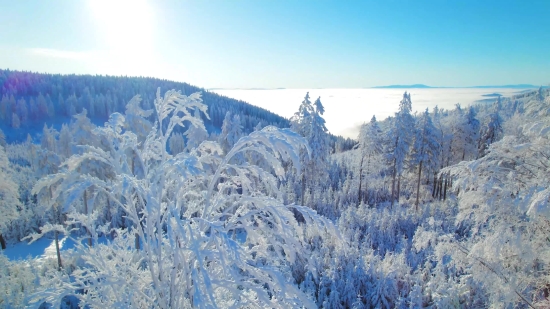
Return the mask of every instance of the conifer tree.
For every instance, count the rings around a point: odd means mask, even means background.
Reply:
[[[404,167],[405,159],[409,151],[409,149],[413,141],[413,135],[415,127],[414,123],[414,119],[411,114],[412,104],[410,94],[405,92],[399,106],[399,110],[395,115],[392,126],[389,132],[389,138],[390,142],[387,157],[392,166],[392,178],[391,201],[392,206],[396,199],[399,200],[400,180]]]
[[[365,124],[361,127],[359,137],[359,145],[358,145],[361,157],[359,167],[359,173],[358,202],[360,204],[362,200],[362,190],[363,168],[363,164],[365,159],[367,160],[366,173],[369,174],[372,161],[374,157],[382,152],[382,141],[381,136],[382,132],[379,126],[375,116],[373,116],[368,124]],[[366,182],[365,189],[366,194],[368,194],[368,182]],[[368,195],[366,200],[368,203]]]
[[[418,166],[418,172],[416,194],[416,200],[415,205],[418,210],[421,178],[423,168],[429,170],[434,170],[438,164],[438,156],[440,149],[440,145],[438,142],[438,134],[437,130],[433,124],[427,108],[426,110],[421,116],[417,123],[416,129],[415,133],[416,133],[411,155],[412,166]]]
[[[500,96],[499,100],[493,105],[491,113],[489,114],[487,122],[482,131],[478,146],[479,152],[479,156],[482,157],[487,153],[487,150],[490,145],[495,142],[502,138],[503,129],[502,124],[503,121],[499,113],[501,103],[500,102]]]
[[[0,243],[1,249],[6,249],[6,242],[2,235],[7,226],[10,221],[16,218],[17,214],[17,207],[20,206],[19,195],[19,187],[12,179],[12,172],[10,167],[10,163],[5,152],[4,147],[0,145],[0,218]]]
[[[325,125],[325,121],[322,116],[324,112],[324,108],[319,97],[313,105],[310,100],[309,93],[307,93],[298,110],[291,119],[291,128],[296,132],[305,137],[311,150],[311,157],[305,155],[307,152],[302,152],[301,160],[303,165],[302,176],[301,204],[305,204],[305,199],[306,187],[312,194],[317,185],[325,179],[328,162],[329,148],[328,135],[328,131]]]

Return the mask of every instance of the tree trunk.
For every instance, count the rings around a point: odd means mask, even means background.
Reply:
[[[452,146],[450,143],[449,148],[449,152],[447,158],[446,166],[450,166],[450,160],[452,156]]]
[[[56,252],[58,264],[58,270],[61,270],[62,266],[59,244],[59,232],[55,230],[54,234],[55,238],[55,242]],[[59,209],[54,205],[54,211],[56,218],[56,223],[61,224],[61,214]],[[53,197],[52,187],[50,186],[49,190],[50,196],[50,198],[54,198]]]
[[[302,195],[300,199],[300,205],[305,206],[304,202],[306,191],[306,172],[305,169],[302,173]]]
[[[87,190],[84,190],[84,202],[85,214],[88,215],[88,207],[87,194]],[[92,237],[90,232],[88,228],[86,226],[86,231],[89,237],[88,238],[88,246],[91,247],[92,247]]]
[[[359,172],[359,179],[358,196],[358,205],[362,204],[361,203],[361,199],[362,199],[361,195],[362,179],[362,166],[364,158],[363,155],[361,158]]]
[[[135,235],[135,248],[138,252],[140,249],[140,238],[139,233],[136,232]]]
[[[441,190],[442,176],[440,176],[439,178],[438,176],[437,184],[436,195],[436,199],[441,199]]]
[[[136,251],[139,251],[140,249],[140,238],[139,233],[136,232],[135,235],[135,247]],[[131,167],[132,175],[135,176],[135,153],[132,153],[131,163]],[[138,218],[138,222],[134,224],[136,224],[136,231],[139,226],[140,223]]]
[[[54,232],[55,239],[55,243],[57,258],[58,266],[58,270],[61,270],[62,266],[61,255],[60,257],[59,239],[59,232],[57,231]]]
[[[418,172],[417,189],[417,193],[415,205],[416,207],[416,211],[418,211],[419,199],[419,193],[421,177],[421,173],[422,169],[423,161],[420,161]]]
[[[434,176],[432,186],[433,186],[432,191],[432,197],[435,198],[437,185],[437,180],[436,173],[434,173]]]
[[[446,200],[446,196],[448,184],[448,178],[446,175],[445,179],[444,190],[443,196],[443,200]]]
[[[2,250],[5,250],[6,248],[6,243],[1,233],[0,234],[0,245]]]
[[[367,206],[369,202],[368,179],[368,177],[365,181],[365,199]],[[367,171],[366,169],[367,175],[370,175],[369,170],[370,172],[370,168],[371,154],[369,154],[367,164]]]
[[[389,208],[392,208],[394,203],[395,197],[395,184],[397,171],[396,170],[396,160],[394,157],[394,163],[392,179],[392,183],[391,200],[391,207]]]
[[[397,201],[399,204],[400,200],[400,189],[401,179],[402,175],[399,175],[398,178],[397,193]]]

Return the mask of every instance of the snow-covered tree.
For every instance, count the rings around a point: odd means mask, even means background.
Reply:
[[[319,98],[312,104],[310,100],[309,93],[307,93],[298,110],[291,119],[291,128],[305,138],[311,150],[311,156],[305,155],[305,152],[302,152],[301,159],[303,167],[302,176],[301,204],[304,205],[305,203],[304,197],[306,192],[306,187],[311,193],[315,192],[316,188],[325,178],[329,152],[328,131],[325,125],[325,121],[322,116],[324,112],[324,108]]]
[[[27,106],[26,99],[22,98],[18,100],[16,108],[16,113],[19,119],[21,124],[25,125],[28,123],[29,119],[29,110]]]
[[[57,147],[59,154],[66,158],[70,157],[72,154],[72,136],[68,125],[64,124],[63,124],[59,134],[59,138]]]
[[[432,121],[427,108],[426,110],[420,117],[417,122],[413,146],[411,152],[411,166],[418,166],[418,172],[416,192],[416,200],[415,205],[418,211],[418,209],[420,194],[420,189],[421,177],[423,168],[426,170],[435,172],[439,164],[438,159],[440,148],[440,144],[438,143],[439,135]]]
[[[169,139],[169,145],[170,151],[172,155],[176,155],[184,151],[185,149],[185,142],[182,134],[180,133],[174,133]]]
[[[392,207],[395,200],[399,200],[400,180],[404,167],[405,160],[413,141],[415,124],[414,119],[411,114],[412,108],[411,95],[405,92],[403,98],[400,102],[398,111],[395,115],[392,126],[388,133],[388,137],[389,142],[387,154],[387,158],[392,166],[392,178],[391,201]]]
[[[466,257],[472,278],[481,283],[488,293],[490,303],[503,305],[522,303],[533,308],[537,306],[536,301],[543,307],[548,306],[548,301],[541,292],[545,290],[550,282],[548,271],[550,265],[548,241],[547,237],[550,211],[550,191],[545,184],[549,181],[550,173],[546,163],[550,153],[548,138],[550,130],[549,121],[538,121],[523,125],[524,138],[520,139],[514,136],[508,136],[490,145],[485,156],[474,161],[462,162],[443,171],[451,173],[455,179],[453,183],[454,189],[459,191],[459,212],[456,221],[462,226],[471,226],[472,237],[457,244],[458,251]]]
[[[83,109],[81,113],[75,114],[73,113],[74,122],[72,122],[70,127],[72,135],[73,140],[75,145],[96,145],[98,142],[96,137],[92,132],[95,126],[87,116],[87,110]]]
[[[7,144],[6,141],[6,137],[3,131],[0,128],[0,146],[4,147],[5,148]]]
[[[305,207],[282,205],[277,183],[286,174],[281,161],[292,161],[296,168],[300,167],[298,151],[305,142],[303,138],[287,129],[280,130],[270,126],[241,139],[223,157],[220,145],[206,140],[190,153],[183,153],[173,156],[167,152],[167,144],[176,127],[190,125],[203,126],[202,121],[193,115],[195,108],[205,113],[206,109],[198,94],[187,96],[171,90],[162,97],[158,90],[155,102],[157,120],[141,148],[135,133],[125,129],[125,116],[113,113],[105,126],[95,129],[95,134],[110,136],[111,146],[106,150],[91,146],[82,146],[83,152],[73,156],[63,164],[61,172],[42,179],[35,188],[35,193],[52,187],[54,193],[53,200],[59,200],[66,208],[82,197],[82,192],[93,187],[123,209],[134,226],[125,230],[117,230],[118,237],[112,242],[91,247],[78,246],[87,268],[73,272],[72,276],[75,280],[59,277],[49,283],[49,290],[36,296],[39,301],[47,300],[57,307],[63,295],[71,294],[92,307],[112,307],[131,306],[169,308],[197,307],[204,308],[227,307],[315,307],[314,303],[296,288],[289,279],[289,263],[293,263],[301,254],[305,240],[293,211],[298,211],[307,224],[320,230],[333,229],[332,224]],[[271,171],[247,164],[242,164],[234,159],[250,150],[260,154],[271,164]],[[114,177],[107,179],[91,174],[79,174],[79,168],[92,162],[106,166]],[[70,219],[87,227],[95,238],[103,229],[85,216],[72,213]],[[133,151],[140,173],[134,173],[128,163],[126,154]],[[135,232],[140,236],[140,250],[133,250],[131,244]],[[74,293],[81,289],[85,293]]]
[[[495,142],[502,138],[503,129],[502,126],[503,121],[499,114],[500,108],[500,97],[499,100],[494,104],[491,112],[489,115],[486,123],[482,130],[481,136],[479,140],[478,150],[480,156],[484,156],[489,146],[490,145]]]
[[[186,137],[187,142],[185,148],[188,152],[196,148],[204,141],[208,139],[208,133],[204,127],[198,126],[191,124],[184,134]],[[199,109],[195,110],[194,117],[199,118],[201,117]],[[230,136],[226,136],[227,139]],[[238,125],[237,123],[234,125]],[[232,139],[233,137],[229,138]]]
[[[361,157],[359,165],[359,174],[358,203],[361,203],[363,194],[362,194],[363,164],[366,158],[366,168],[365,168],[367,175],[371,173],[371,162],[377,155],[382,153],[382,132],[374,115],[370,122],[361,126],[359,137],[359,143],[358,147],[360,152]],[[365,192],[368,194],[368,182],[365,180]],[[368,201],[368,195],[366,200]]]
[[[50,129],[45,123],[42,131],[41,142],[41,146],[42,148],[55,153],[57,150],[57,146],[56,137],[58,133],[53,127],[53,125]]]
[[[152,123],[147,119],[153,114],[153,110],[145,110],[141,108],[141,97],[135,95],[129,102],[126,106],[125,119],[125,123],[126,129],[132,131],[138,136],[138,140],[141,141],[145,140],[152,127]]]
[[[466,134],[465,135],[465,145],[462,160],[469,159],[473,159],[477,158],[477,147],[479,139],[480,129],[480,122],[476,117],[476,113],[474,107],[470,106],[466,114],[465,129]]]
[[[6,244],[2,235],[9,222],[17,217],[17,209],[20,205],[19,196],[19,189],[17,184],[12,179],[10,164],[3,146],[0,146],[0,223],[0,243],[1,249],[6,249]]]
[[[19,117],[15,112],[14,114],[13,112],[11,120],[12,119],[11,123],[12,127],[12,128],[16,129],[20,128],[21,124],[21,122]]]
[[[238,139],[242,137],[242,131],[243,127],[242,127],[239,115],[232,115],[228,112],[227,112],[224,119],[222,126],[221,131],[219,138],[219,142],[222,146],[223,150],[227,153],[233,146],[238,140]]]

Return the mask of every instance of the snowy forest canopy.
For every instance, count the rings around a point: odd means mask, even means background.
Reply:
[[[211,100],[218,97],[190,86],[140,78],[109,81],[111,96],[118,106],[97,108],[98,92],[106,78],[45,75],[16,79],[6,70],[4,82],[3,125],[10,108],[22,127],[25,113],[13,108],[11,96],[35,101],[37,113],[27,113],[29,123],[48,114],[49,104],[73,119],[58,130],[44,125],[37,144],[32,138],[10,143],[0,134],[0,238],[2,245],[0,279],[0,306],[11,308],[30,306],[112,308],[236,308],[261,307],[349,308],[550,307],[549,203],[550,129],[550,94],[546,88],[485,104],[412,114],[414,97],[405,92],[395,116],[379,121],[374,117],[363,124],[355,147],[335,152],[323,118],[324,108],[320,98],[305,97],[290,120],[266,113],[255,119],[247,106],[230,113],[217,112]],[[52,238],[58,248],[53,255],[19,261],[4,256],[16,242],[36,241],[42,237]],[[65,105],[51,102],[36,104],[41,93],[61,95]],[[69,237],[76,241],[76,248],[62,251],[58,244]],[[206,129],[218,116],[219,133],[213,134]],[[88,111],[93,96],[94,116]],[[100,126],[92,117],[104,117]]]

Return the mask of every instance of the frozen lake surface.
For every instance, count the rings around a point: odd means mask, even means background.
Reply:
[[[453,109],[456,103],[460,103],[464,107],[480,100],[496,99],[497,95],[510,96],[523,91],[525,89],[491,88],[439,88],[405,89],[385,89],[365,88],[363,89],[268,89],[264,90],[248,89],[213,89],[209,91],[229,97],[241,100],[266,109],[285,117],[289,118],[296,112],[306,93],[310,92],[310,99],[312,103],[319,95],[325,108],[324,118],[328,129],[331,133],[347,137],[356,138],[358,134],[358,129],[361,124],[370,120],[375,114],[378,120],[382,120],[394,114],[397,110],[404,91],[410,92],[414,111],[422,111],[427,108],[431,109],[436,106],[446,109]]]

